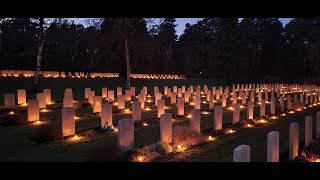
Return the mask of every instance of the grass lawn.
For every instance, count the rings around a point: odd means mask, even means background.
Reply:
[[[30,139],[41,127],[58,123],[54,121],[50,121],[43,125],[26,124],[15,126],[0,126],[0,161],[83,161],[106,160],[121,160],[122,154],[117,152],[116,148],[117,144],[117,133],[96,133],[78,142],[72,142],[65,140],[46,142],[37,142]],[[280,152],[285,154],[288,150],[288,135],[289,123],[295,121],[300,122],[300,138],[303,139],[304,121],[304,117],[309,114],[314,117],[319,108],[318,106],[268,123],[262,126],[249,129],[243,129],[231,135],[225,135],[220,137],[216,141],[199,145],[179,154],[173,153],[165,155],[155,161],[232,161],[232,152],[235,147],[242,144],[246,144],[251,145],[252,161],[266,161],[266,137],[268,132],[275,130],[280,131]],[[101,88],[104,87],[115,90],[120,85],[124,90],[125,79],[117,78],[104,79],[102,78],[86,79],[58,78],[45,78],[40,80],[40,88],[50,88],[52,92],[52,100],[61,101],[63,94],[65,88],[73,88],[74,98],[79,101],[76,103],[82,103],[84,95],[84,88],[88,87],[96,91],[96,95],[101,95]],[[173,85],[181,86],[198,85],[208,85],[209,89],[213,86],[225,85],[223,81],[204,79],[168,80],[150,80],[132,79],[132,86],[136,86],[136,95],[143,86],[148,86],[148,94],[152,94],[153,86],[158,86],[160,91],[163,92],[163,86],[167,85],[172,88]],[[142,126],[135,126],[135,147],[139,147],[159,141],[159,122],[157,121],[146,127]],[[20,78],[8,77],[6,78],[0,78],[0,101],[3,105],[3,94],[8,93],[16,93],[16,90],[21,88],[31,90],[33,78]],[[100,123],[100,116],[91,114],[92,108],[86,107],[76,109],[76,115],[80,117],[80,120],[76,120],[76,132],[92,129],[99,129]],[[213,127],[213,112],[208,115],[201,115],[201,130],[209,129]],[[41,113],[41,119],[60,115],[61,102],[47,107],[53,111],[46,113]],[[131,114],[123,113],[113,114],[113,124],[116,125],[118,120],[126,118],[131,118]],[[223,124],[230,124],[232,121],[232,112],[224,109],[223,118]],[[142,119],[156,118],[157,109],[150,111],[142,111]],[[179,125],[189,126],[189,120],[184,118],[174,122],[174,126]],[[26,117],[26,108],[20,108],[15,115],[21,115]],[[11,117],[3,113],[0,117],[0,122]],[[246,109],[241,111],[241,119],[245,119],[246,115]],[[187,104],[184,111],[188,113],[193,107]],[[172,107],[165,112],[176,113],[176,108]],[[35,98],[35,94],[27,93],[27,99]],[[207,109],[209,104],[201,104],[201,109]],[[259,107],[255,105],[255,115],[259,114]],[[166,99],[166,105],[169,105],[169,99]],[[269,105],[267,105],[266,112],[269,112]],[[146,106],[151,106],[152,103],[146,103]],[[130,108],[129,102],[126,106]],[[230,101],[226,104],[229,105]]]

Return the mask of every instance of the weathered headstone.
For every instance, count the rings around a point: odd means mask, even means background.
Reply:
[[[15,94],[4,94],[4,104],[5,108],[15,108]]]
[[[101,96],[94,96],[93,101],[93,113],[100,112],[101,112],[102,98]]]
[[[214,109],[214,129],[217,130],[221,130],[222,128],[222,113],[223,111],[221,106],[215,106]]]
[[[25,104],[26,102],[26,90],[24,89],[19,89],[18,91],[17,89],[17,94],[18,104]]]
[[[107,98],[108,96],[108,92],[107,88],[102,88],[102,98]]]
[[[305,146],[308,146],[312,141],[312,118],[311,116],[307,116],[305,119]]]
[[[121,149],[121,150],[125,152],[133,149],[134,147],[134,120],[130,119],[121,119],[123,120],[119,120],[118,125],[119,125],[118,132],[118,144]]]
[[[294,159],[297,155],[298,157],[299,141],[299,124],[296,122],[294,122],[290,124],[289,133],[289,157],[290,159]]]
[[[114,102],[114,91],[113,90],[109,90],[108,93],[108,102],[110,103]]]
[[[104,128],[105,126],[109,127],[112,126],[112,104],[107,103],[103,103],[105,104],[102,104],[101,111],[101,128]]]
[[[190,126],[192,130],[196,130],[195,131],[200,133],[201,129],[200,131],[200,124],[201,114],[200,109],[192,109],[191,112],[191,117]]]
[[[271,131],[273,132],[268,133],[267,138],[267,161],[270,162],[279,162],[279,132],[275,131]]]
[[[180,96],[177,100],[177,115],[181,115],[180,116],[184,115],[184,99],[181,97]]]
[[[160,119],[160,141],[166,143],[171,143],[172,141],[172,114],[170,113],[163,113],[165,114],[161,114]]]
[[[117,99],[119,95],[122,95],[122,87],[117,87]]]
[[[126,102],[131,101],[131,90],[125,90],[125,101],[128,101]]]
[[[163,99],[159,99],[157,102],[157,116],[158,118],[163,114],[165,113],[165,100]]]
[[[141,103],[138,101],[133,101],[132,106],[132,119],[136,121],[141,120]]]
[[[233,150],[233,162],[250,162],[250,146],[248,145],[241,145],[237,147]]]
[[[47,104],[51,102],[51,89],[44,89],[43,91],[45,98],[45,103]]]
[[[235,124],[239,122],[240,120],[240,104],[239,103],[235,103],[233,106],[234,110],[233,111],[233,124]]]
[[[37,96],[37,100],[39,100],[39,108],[41,109],[46,108],[45,96],[44,93],[37,93],[36,96]]]
[[[253,102],[252,101],[248,101],[247,112],[247,118],[248,120],[252,120],[253,118]]]
[[[89,92],[91,91],[91,88],[85,88],[85,98],[86,100],[89,96]]]
[[[75,117],[75,112],[74,108],[70,107],[66,107],[68,108],[62,108],[61,111],[61,116],[62,120],[61,121],[62,135],[63,137],[73,135],[75,134],[75,122],[74,115]]]
[[[28,122],[38,121],[40,119],[39,108],[39,101],[36,99],[29,99],[27,102],[28,105],[27,110],[28,118]]]
[[[117,98],[118,104],[118,109],[122,110],[125,109],[125,96],[123,95],[118,95],[118,100]]]

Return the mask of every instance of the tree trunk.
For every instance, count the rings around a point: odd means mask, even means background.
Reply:
[[[125,39],[125,52],[126,58],[127,74],[126,89],[129,90],[130,90],[131,86],[130,85],[130,63],[129,65],[130,61],[130,58],[128,46],[128,41],[129,40]]]
[[[34,91],[38,91],[39,86],[38,88],[39,81],[41,70],[40,71],[41,67],[42,56],[43,46],[43,37],[44,31],[43,33],[44,18],[40,18],[40,31],[39,44],[37,58],[37,62],[35,76],[34,85],[33,87]]]
[[[77,54],[79,42],[79,40],[76,40],[76,48],[72,56],[72,62],[74,62],[74,59]]]

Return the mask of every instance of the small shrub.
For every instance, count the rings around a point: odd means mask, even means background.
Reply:
[[[173,149],[171,145],[167,143],[163,143],[159,142],[154,144],[149,145],[136,149],[131,158],[133,160],[131,161],[138,162],[142,160],[139,160],[139,156],[141,159],[141,157],[143,158],[142,161],[150,161],[160,156],[161,155],[171,152],[172,152]]]
[[[188,127],[182,126],[177,126],[173,128],[173,143],[174,145],[189,146],[197,145],[198,144],[204,142],[204,138],[201,135],[201,134],[193,130]]]

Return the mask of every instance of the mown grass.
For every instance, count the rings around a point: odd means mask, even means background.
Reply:
[[[39,143],[30,139],[40,127],[32,124],[26,124],[17,126],[0,126],[0,161],[91,161],[102,160],[111,161],[118,160],[122,161],[127,159],[124,154],[117,154],[117,133],[98,133],[91,136],[84,141],[76,142],[72,142],[65,140]],[[300,113],[292,116],[286,120],[276,120],[264,127],[241,130],[235,134],[221,137],[217,141],[200,145],[194,148],[201,148],[208,149],[207,151],[200,153],[193,152],[181,160],[198,161],[232,161],[232,151],[237,145],[244,144],[248,144],[252,145],[252,161],[264,161],[266,148],[266,136],[269,131],[279,128],[281,141],[280,149],[286,149],[285,134],[288,134],[288,123],[292,121],[304,122],[304,114]],[[41,79],[40,88],[50,88],[52,91],[52,99],[57,101],[61,100],[65,88],[73,88],[74,98],[77,100],[82,100],[84,95],[84,87],[90,87],[96,91],[96,95],[101,95],[101,88],[104,87],[115,90],[119,86],[124,87],[125,79],[104,79],[100,78],[88,79],[74,79],[70,78],[60,79],[47,78],[49,79]],[[148,86],[148,94],[152,94],[154,84],[159,87],[160,92],[163,92],[163,86],[166,85],[170,87],[174,85],[180,86],[185,85],[202,85],[207,84],[209,87],[223,85],[223,81],[197,79],[175,80],[142,80],[134,79],[131,85],[136,87],[138,93],[140,88],[144,86]],[[135,147],[139,147],[159,141],[160,134],[159,122],[155,122],[146,127],[140,126],[135,126]],[[32,78],[15,78],[0,78],[0,101],[3,105],[3,93],[16,93],[16,90],[21,88],[28,89],[32,89]],[[76,131],[79,132],[83,130],[97,128],[100,126],[100,117],[93,114],[91,118],[76,120]],[[213,112],[208,115],[201,115],[201,130],[209,129],[213,127]],[[56,109],[52,112],[46,113],[41,113],[41,119],[60,114],[61,102],[48,107]],[[232,112],[225,110],[223,114],[223,125],[232,123]],[[118,120],[131,117],[131,114],[121,113],[113,115],[113,122],[116,126]],[[82,117],[86,114],[93,112],[91,107],[81,108],[76,110],[76,115]],[[156,117],[157,110],[147,112],[142,110],[142,119],[148,119]],[[179,161],[171,153],[158,159],[160,161]],[[178,125],[189,126],[189,119],[182,119],[173,124]],[[241,111],[241,119],[246,119],[246,109]],[[193,107],[189,105],[185,105],[185,112],[189,112]],[[174,113],[177,111],[174,106],[165,111]],[[203,110],[208,108],[208,104],[200,104]],[[259,115],[259,107],[255,106],[255,115]],[[34,94],[28,92],[28,98],[35,98]],[[19,108],[22,114],[26,114],[25,108]],[[308,112],[315,116],[316,109]],[[1,115],[0,120],[7,118],[7,115]],[[269,112],[269,105],[267,105],[266,112]],[[168,98],[165,105],[169,104]],[[130,103],[125,106],[130,108]],[[299,128],[303,130],[303,124]],[[303,132],[299,134],[303,138]],[[226,104],[229,105],[230,101]]]

